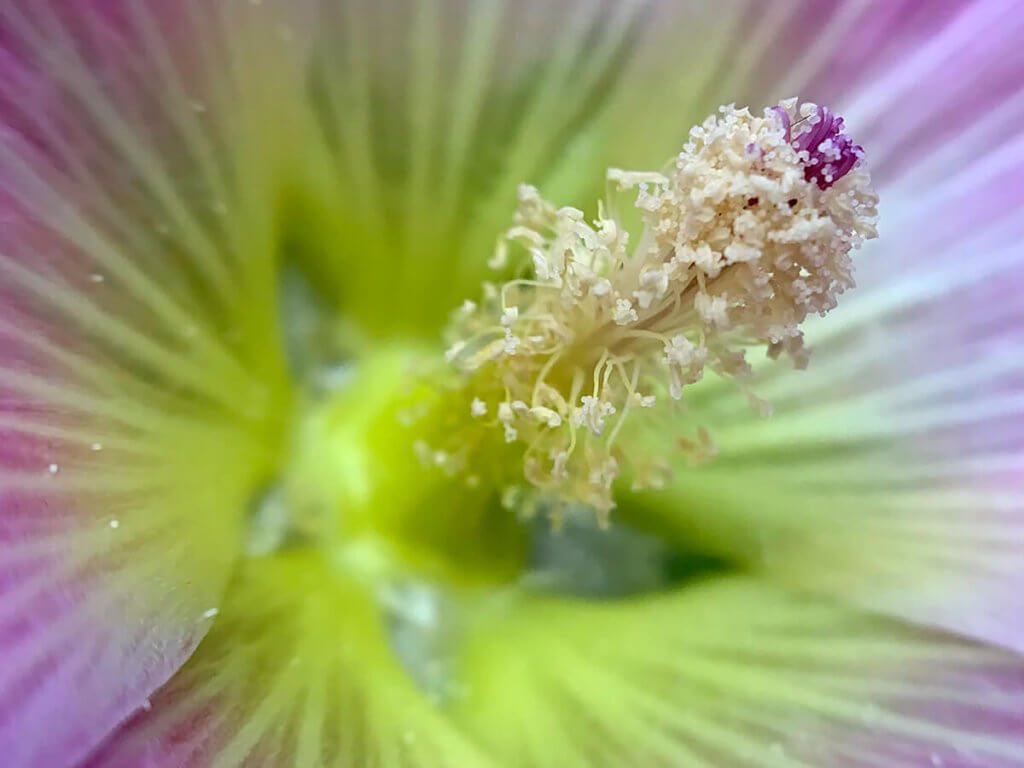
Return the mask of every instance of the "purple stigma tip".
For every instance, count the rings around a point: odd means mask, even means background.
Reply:
[[[862,147],[854,143],[848,134],[844,133],[844,120],[825,107],[818,106],[816,114],[818,120],[793,138],[789,115],[780,107],[772,108],[780,117],[787,139],[798,152],[806,151],[808,155],[805,165],[805,179],[816,183],[822,190],[826,190],[852,170],[863,155]],[[797,126],[804,122],[798,121]]]

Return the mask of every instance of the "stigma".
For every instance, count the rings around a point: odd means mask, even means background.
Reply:
[[[798,106],[796,99],[791,99],[773,108],[784,127],[786,138],[800,155],[806,180],[814,183],[822,189],[827,189],[850,172],[863,157],[863,148],[853,142],[845,131],[844,120],[825,107],[807,103]]]
[[[686,389],[709,373],[735,381],[757,408],[767,408],[751,391],[750,349],[761,347],[770,358],[789,357],[798,369],[808,364],[802,328],[807,317],[831,312],[841,294],[854,286],[852,253],[876,234],[877,204],[862,150],[846,133],[843,120],[824,107],[791,99],[756,114],[729,104],[695,128],[675,160],[661,171],[608,170],[610,198],[600,202],[594,220],[572,207],[556,207],[531,186],[521,186],[514,224],[500,240],[491,266],[504,267],[510,258],[519,258],[519,278],[486,286],[480,302],[467,302],[452,321],[447,359],[466,402],[466,417],[476,431],[488,431],[521,450],[522,462],[510,480],[513,497],[556,515],[565,503],[590,505],[603,523],[614,506],[613,484],[626,477],[638,488],[658,487],[667,480],[673,457],[647,454],[639,427],[682,429]],[[715,451],[710,434],[697,423],[691,436],[680,435],[675,444],[693,460],[708,459]],[[628,194],[641,215],[642,229],[631,236],[618,212],[619,199]]]

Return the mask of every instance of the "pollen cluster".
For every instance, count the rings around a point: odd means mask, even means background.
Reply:
[[[876,233],[876,202],[860,149],[842,132],[842,121],[823,108],[792,99],[755,116],[747,108],[724,107],[692,130],[682,152],[663,172],[608,171],[611,194],[591,221],[578,209],[554,206],[530,186],[521,186],[515,223],[500,240],[491,265],[499,269],[522,253],[521,277],[500,285],[486,284],[481,303],[467,302],[453,320],[447,363],[454,368],[474,429],[494,431],[505,442],[523,446],[522,474],[515,495],[558,511],[560,501],[592,505],[603,521],[613,507],[612,484],[624,473],[639,487],[656,487],[666,479],[670,457],[645,455],[642,445],[622,439],[627,419],[669,421],[679,416],[685,390],[709,371],[737,381],[759,408],[767,409],[749,390],[748,348],[764,347],[770,357],[789,356],[798,368],[808,364],[801,325],[810,314],[825,314],[836,306],[839,295],[853,286],[851,253]],[[626,192],[633,196],[644,225],[634,243],[615,207]],[[677,444],[694,459],[714,452],[709,434],[700,429]]]

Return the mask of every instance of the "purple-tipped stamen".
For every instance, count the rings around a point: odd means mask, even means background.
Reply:
[[[805,169],[805,178],[816,183],[822,190],[826,190],[854,168],[863,155],[862,147],[854,143],[848,134],[844,133],[844,120],[825,107],[818,106],[815,113],[792,125],[787,111],[781,107],[771,108],[779,117],[787,139],[798,152],[806,152]],[[808,126],[794,137],[793,129],[797,126]]]

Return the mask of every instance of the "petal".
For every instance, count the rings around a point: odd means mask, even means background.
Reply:
[[[95,744],[185,661],[208,627],[206,612],[217,604],[237,547],[241,513],[269,458],[256,430],[231,420],[197,398],[155,391],[144,367],[131,368],[126,347],[120,360],[102,356],[99,338],[108,333],[129,336],[159,357],[169,353],[156,342],[130,335],[125,318],[97,318],[88,296],[56,280],[47,282],[47,293],[30,302],[18,289],[36,276],[32,269],[20,269],[18,282],[5,280],[13,274],[0,268],[0,627],[0,747],[9,766],[68,766]],[[67,322],[92,325],[93,334],[81,334]]]
[[[189,460],[157,453],[143,459],[134,453],[145,445],[96,428],[58,426],[50,418],[34,427],[32,417],[17,416],[18,427],[6,433],[2,457],[3,487],[0,494],[0,648],[5,663],[0,670],[0,741],[8,766],[69,765],[90,748],[181,665],[208,628],[207,610],[217,605],[231,559],[237,517],[223,513],[242,505],[236,467],[225,467],[218,450],[247,450],[237,434],[195,429],[186,443],[165,433],[172,449],[189,452]],[[102,460],[88,455],[92,449],[63,442],[107,436]],[[0,410],[0,420],[11,422],[11,413]],[[58,441],[37,432],[62,433]],[[206,447],[193,445],[191,439],[206,439]]]
[[[365,588],[330,570],[314,556],[299,555],[250,562],[233,584],[214,629],[193,658],[141,713],[126,724],[88,763],[89,768],[187,768],[205,766],[410,766],[487,766],[492,764],[447,722],[439,707],[418,690],[394,657],[382,616]]]
[[[5,4],[0,11],[0,45],[20,69],[15,80],[0,83],[0,177],[0,509],[0,748],[10,766],[72,766],[178,668],[205,634],[233,563],[246,504],[270,461],[285,394],[271,376],[276,358],[257,354],[251,334],[272,312],[240,312],[211,298],[226,265],[223,227],[209,223],[210,190],[191,188],[170,167],[204,168],[190,123],[174,124],[166,108],[182,91],[185,75],[164,69],[163,48],[191,22],[187,16],[159,18],[133,4],[137,16],[103,15],[89,4]],[[252,287],[255,275],[236,272],[231,279]],[[142,45],[153,58],[139,59]]]
[[[503,765],[587,767],[633,765],[656,766],[968,766],[992,768],[1024,765],[1019,735],[1024,724],[1024,665],[1018,657],[910,629],[826,602],[796,595],[745,576],[689,585],[680,591],[617,603],[583,603],[554,598],[524,598],[481,620],[470,636],[464,670],[468,694],[459,703],[455,718],[485,743]]]

